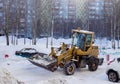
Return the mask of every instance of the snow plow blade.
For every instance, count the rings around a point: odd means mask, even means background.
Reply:
[[[54,72],[56,69],[57,71],[57,60],[51,57],[46,54],[42,53],[38,54],[37,54],[27,59],[31,62],[31,63],[39,67],[41,67],[47,70]]]

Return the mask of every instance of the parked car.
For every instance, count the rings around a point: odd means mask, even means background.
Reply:
[[[19,51],[16,51],[15,54],[16,55],[29,58],[30,57],[34,55],[39,53],[36,49],[32,48],[24,48]]]
[[[120,57],[118,58],[116,58],[109,62],[107,68],[106,73],[108,77],[109,81],[114,82],[118,82],[120,79]]]

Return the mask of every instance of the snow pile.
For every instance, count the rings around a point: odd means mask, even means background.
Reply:
[[[4,68],[0,68],[0,84],[23,84],[25,83],[21,83],[15,79],[15,78],[11,76],[9,72],[5,69]]]

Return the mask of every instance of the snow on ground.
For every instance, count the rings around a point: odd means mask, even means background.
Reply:
[[[13,77],[11,75],[5,68],[0,67],[0,84],[19,84],[17,83],[21,84],[20,83],[22,84],[22,82],[20,82]]]
[[[94,72],[89,72],[87,68],[83,69],[77,69],[74,75],[70,76],[66,76],[63,72],[63,70],[59,68],[57,71],[53,72],[48,71],[42,68],[36,66],[32,64],[25,58],[18,56],[15,55],[15,51],[20,50],[23,48],[28,47],[32,48],[36,48],[39,52],[49,53],[50,51],[50,40],[52,39],[49,39],[49,48],[46,48],[46,38],[45,38],[38,40],[37,39],[37,44],[36,46],[32,45],[31,46],[31,42],[28,38],[26,45],[23,44],[23,40],[22,39],[20,40],[19,41],[18,45],[14,45],[10,44],[10,46],[6,46],[5,43],[5,38],[0,38],[0,58],[0,67],[4,67],[0,69],[0,84],[33,84],[74,84],[95,84],[119,84],[120,82],[118,83],[113,83],[108,81],[107,76],[105,72],[107,64],[106,57],[107,53],[108,54],[110,55],[110,59],[112,59],[119,56],[120,58],[120,50],[106,49],[108,50],[100,50],[100,57],[104,57],[105,58],[104,63],[102,66],[99,66],[98,70]],[[54,38],[54,46],[56,46],[60,45],[60,42],[71,43],[71,40],[69,39],[61,39],[55,40]],[[4,58],[5,54],[8,54],[9,56],[9,58]],[[1,83],[1,82],[5,80],[7,80],[7,82],[5,83]],[[100,41],[99,43],[97,39],[96,44],[100,45]],[[17,81],[21,81],[21,83],[15,82]],[[109,46],[110,46],[110,44],[106,44]],[[9,79],[11,78],[12,79],[10,81]],[[11,83],[9,82],[12,80],[12,82]],[[10,74],[6,75],[8,73]],[[4,74],[2,73],[6,73]],[[4,80],[3,78],[4,76]],[[5,78],[6,77],[8,78]]]

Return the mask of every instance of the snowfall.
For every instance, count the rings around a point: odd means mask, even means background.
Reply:
[[[48,43],[48,48],[46,48],[46,38],[38,39],[37,40],[37,45],[32,45],[32,41],[30,39],[26,39],[26,43],[24,46],[24,39],[19,39],[18,41],[18,45],[15,45],[11,44],[11,36],[10,39],[10,45],[8,46],[6,46],[6,40],[4,36],[2,37],[0,37],[0,84],[97,84],[119,84],[120,82],[116,83],[113,83],[108,80],[106,73],[107,62],[106,57],[108,55],[110,56],[110,60],[114,59],[112,58],[120,57],[120,50],[118,49],[111,49],[111,43],[109,40],[105,39],[97,39],[95,40],[95,44],[99,46],[99,57],[102,58],[102,57],[104,58],[104,62],[103,65],[98,67],[97,71],[91,72],[88,69],[88,68],[77,69],[73,75],[68,76],[64,74],[62,69],[58,68],[57,71],[53,72],[51,72],[40,67],[36,66],[29,62],[27,58],[15,55],[15,51],[21,50],[23,48],[35,48],[37,51],[46,53],[47,55],[50,51],[51,45],[51,38],[49,38]],[[71,43],[71,39],[53,39],[53,45],[54,47],[58,47],[62,41],[66,43],[69,44]],[[5,55],[7,55],[10,57],[6,58],[5,59]],[[104,48],[106,49],[101,49]]]

